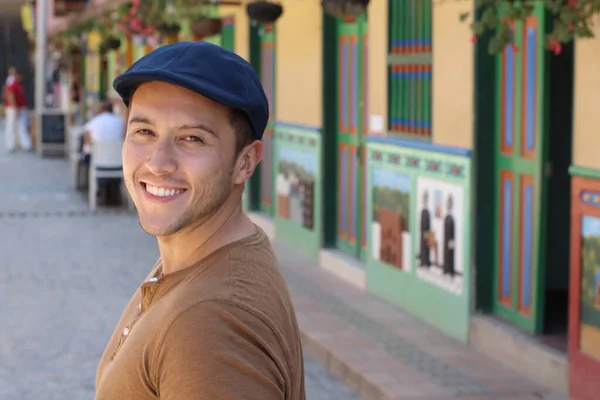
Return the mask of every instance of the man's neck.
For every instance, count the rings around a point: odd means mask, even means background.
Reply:
[[[253,234],[256,232],[256,227],[243,211],[240,202],[226,204],[214,214],[196,226],[190,227],[170,236],[157,238],[159,247],[162,267],[162,274],[166,275],[196,264],[219,248]]]

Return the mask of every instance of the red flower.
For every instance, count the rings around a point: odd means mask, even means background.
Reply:
[[[554,38],[550,44],[550,50],[554,52],[555,55],[560,55],[562,51],[562,44],[557,40],[555,39]]]

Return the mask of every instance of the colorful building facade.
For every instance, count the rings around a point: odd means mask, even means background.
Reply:
[[[552,55],[543,47],[547,18],[541,6],[526,20],[513,26],[517,47],[508,47],[498,56],[489,56],[485,37],[474,44],[468,23],[459,22],[459,13],[474,7],[471,1],[431,6],[432,2],[372,1],[363,15],[349,20],[325,15],[319,2],[285,2],[283,15],[274,23],[257,23],[239,6],[215,6],[214,13],[224,22],[221,34],[207,39],[232,50],[249,60],[258,72],[270,103],[271,115],[264,137],[265,156],[245,190],[244,207],[276,233],[274,237],[348,282],[381,297],[462,342],[469,343],[548,386],[582,400],[594,399],[596,378],[600,377],[600,354],[595,347],[600,338],[600,247],[600,172],[600,161],[595,154],[599,114],[594,109],[600,88],[597,67],[600,63],[600,39],[583,40],[565,47],[561,55]],[[86,89],[112,96],[112,79],[152,47],[122,37],[120,48],[106,53],[107,62],[94,60],[88,37]],[[180,36],[163,41],[193,40],[184,24]],[[503,343],[523,336],[521,344]]]

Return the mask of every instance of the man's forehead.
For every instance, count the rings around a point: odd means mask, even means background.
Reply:
[[[135,105],[136,101],[141,105],[158,105],[161,107],[168,107],[176,110],[181,107],[208,108],[212,110],[229,111],[228,107],[202,95],[177,85],[158,81],[142,83],[135,91],[131,99],[131,109]]]

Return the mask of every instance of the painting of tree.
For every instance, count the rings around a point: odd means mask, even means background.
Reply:
[[[373,217],[375,222],[378,222],[380,208],[388,209],[398,213],[404,218],[403,225],[408,232],[408,226],[410,218],[410,191],[411,181],[410,176],[393,171],[380,168],[374,168],[373,175],[372,195],[373,197]]]

